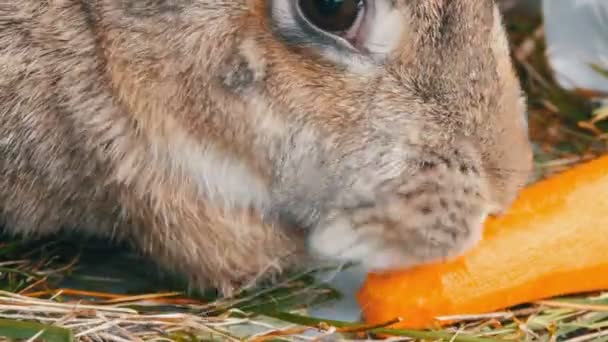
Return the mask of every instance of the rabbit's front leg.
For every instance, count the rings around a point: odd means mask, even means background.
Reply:
[[[132,220],[133,240],[142,251],[168,270],[185,275],[191,285],[200,288],[217,288],[224,296],[229,296],[244,286],[253,285],[258,281],[278,274],[302,259],[302,241],[292,234],[288,236],[276,225],[263,221],[258,214],[250,210],[220,210],[200,201],[191,202],[196,205],[185,207],[173,207],[180,200],[173,200],[159,204],[154,207],[139,205]]]

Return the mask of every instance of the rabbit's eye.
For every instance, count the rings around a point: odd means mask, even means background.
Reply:
[[[359,20],[364,9],[364,0],[299,0],[298,4],[302,14],[310,23],[325,31],[338,34],[342,34],[352,30]]]

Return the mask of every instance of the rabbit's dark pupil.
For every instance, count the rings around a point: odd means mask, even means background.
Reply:
[[[358,17],[361,8],[362,0],[300,0],[299,5],[304,16],[313,24],[323,30],[331,32],[341,32],[346,31],[353,26]]]
[[[344,3],[344,1],[338,0],[316,0],[316,5],[319,9],[319,11],[322,15],[327,16],[336,15]]]

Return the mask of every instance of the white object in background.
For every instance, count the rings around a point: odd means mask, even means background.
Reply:
[[[544,19],[547,50],[547,56],[552,69],[559,84],[566,89],[580,88],[604,92],[608,92],[608,79],[597,72],[589,65],[596,64],[608,71],[608,0],[543,0],[542,7]]]
[[[317,280],[322,283],[326,283],[341,293],[343,297],[339,300],[333,301],[326,303],[320,304],[309,309],[308,312],[311,316],[319,318],[344,321],[349,322],[357,322],[361,320],[361,311],[356,299],[357,293],[365,280],[367,273],[363,267],[359,266],[352,266],[344,270],[323,272],[317,275]]]

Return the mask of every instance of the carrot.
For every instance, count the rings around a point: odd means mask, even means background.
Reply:
[[[403,319],[393,327],[408,328],[431,328],[439,324],[435,317],[468,314],[481,314],[557,296],[608,289],[608,156],[603,156],[523,189],[515,203],[505,215],[487,220],[482,241],[465,255],[450,261],[440,262],[405,270],[398,270],[382,273],[370,273],[357,296],[366,321],[371,324],[397,318]]]

